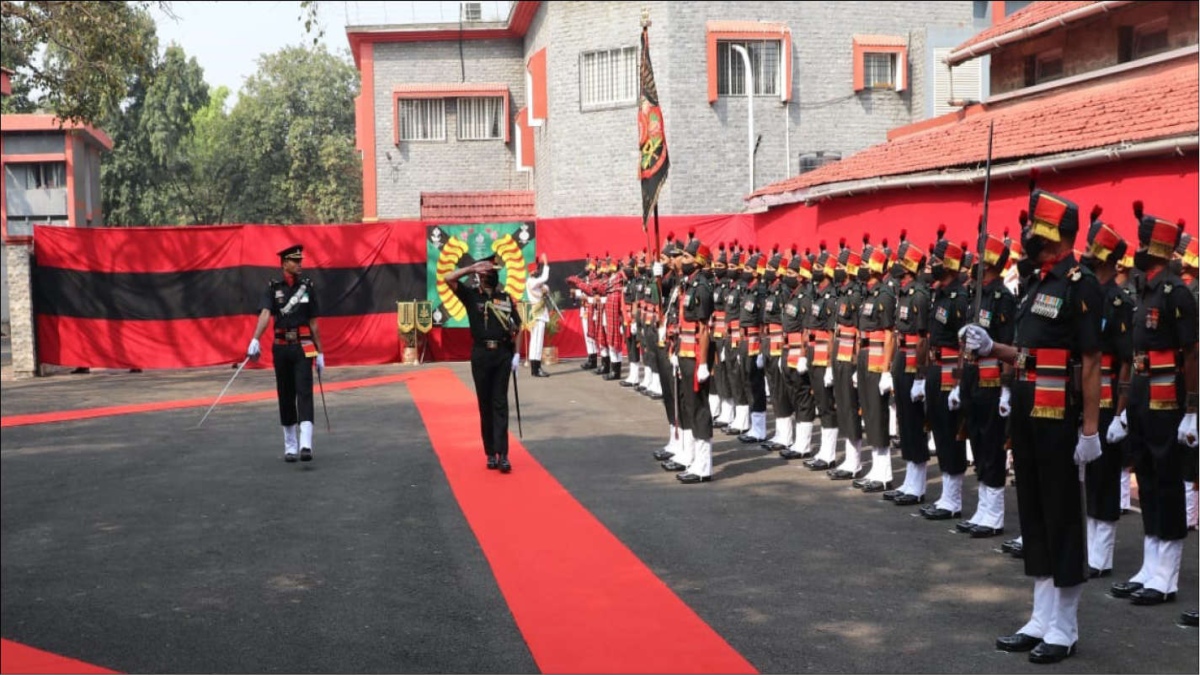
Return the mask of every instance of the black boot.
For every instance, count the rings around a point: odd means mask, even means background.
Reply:
[[[531,375],[535,377],[550,377],[541,367],[541,361],[537,360],[531,362]]]
[[[610,362],[609,357],[605,356],[600,359],[600,363],[598,364],[596,368],[593,372],[593,374],[598,375],[603,375],[607,373],[610,366]]]
[[[607,381],[621,380],[622,361],[612,362],[610,371],[602,378]]]
[[[596,368],[596,355],[593,353],[589,354],[586,360],[580,367],[581,369],[586,370],[591,370]]]

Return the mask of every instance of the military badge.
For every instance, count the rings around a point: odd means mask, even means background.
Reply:
[[[978,322],[981,326],[985,328],[989,328],[992,316],[992,312],[981,308],[979,312],[979,318]]]
[[[1058,318],[1063,302],[1062,298],[1051,296],[1040,292],[1035,298],[1033,306],[1031,310],[1036,315],[1051,319]]]

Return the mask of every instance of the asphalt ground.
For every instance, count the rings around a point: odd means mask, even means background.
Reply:
[[[3,429],[0,460],[3,638],[116,670],[136,672],[538,672],[538,667],[449,485],[405,383],[326,393],[333,433],[326,433],[318,404],[314,463],[284,464],[275,401],[219,405],[199,430],[204,406]],[[933,522],[758,449],[716,433],[713,483],[682,486],[650,457],[667,438],[662,405],[565,363],[549,368],[551,379],[521,378],[523,445],[550,474],[723,638],[761,672],[975,672],[1194,673],[1200,670],[1198,632],[1175,625],[1181,610],[1197,607],[1197,536],[1187,540],[1178,603],[1142,608],[1106,596],[1108,585],[1133,573],[1141,563],[1141,524],[1136,512],[1119,521],[1114,578],[1088,582],[1081,604],[1079,655],[1048,668],[993,649],[994,639],[1026,622],[1033,589],[1019,561],[998,552],[1000,542],[1017,534],[1015,490],[1007,488],[1007,535],[979,541],[953,532],[954,521]],[[185,371],[104,371],[4,383],[0,415],[14,415],[215,396],[233,373],[228,367]],[[470,389],[468,364],[327,369],[325,384],[447,367]],[[272,390],[272,372],[247,369],[226,396]],[[463,400],[462,424],[478,425],[473,400]],[[975,509],[975,480],[964,485],[964,512]],[[940,494],[936,467],[931,463],[929,496]],[[663,625],[663,644],[677,638]]]

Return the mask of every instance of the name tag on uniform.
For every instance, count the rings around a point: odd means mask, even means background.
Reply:
[[[1055,319],[1059,316],[1064,299],[1040,293],[1035,297],[1032,309],[1032,313],[1050,319]]]
[[[1155,330],[1158,328],[1159,320],[1159,308],[1148,308],[1147,310],[1145,324],[1147,329],[1151,330]]]
[[[862,316],[868,317],[873,316],[873,312],[876,306],[876,304],[868,303],[862,306],[861,312]]]
[[[980,309],[978,322],[982,327],[986,328],[990,327],[990,323],[992,316],[992,312],[988,310]]]
[[[948,323],[949,315],[947,308],[943,306],[937,308],[934,316],[935,320],[944,325]]]

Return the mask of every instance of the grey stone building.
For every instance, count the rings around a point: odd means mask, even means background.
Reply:
[[[358,141],[364,163],[364,220],[432,217],[422,204],[439,200],[439,215],[453,219],[457,213],[486,213],[488,203],[505,202],[495,213],[539,218],[639,214],[637,102],[641,12],[648,9],[650,50],[664,118],[672,169],[659,203],[663,215],[740,212],[749,192],[887,140],[888,131],[956,110],[951,101],[980,101],[988,95],[986,58],[961,65],[952,74],[940,58],[998,18],[1028,3],[951,0],[947,2],[514,2],[507,18],[447,24],[352,26],[346,32],[363,81],[358,110]],[[522,207],[512,207],[514,193],[528,195]],[[750,60],[749,78],[740,49]]]

